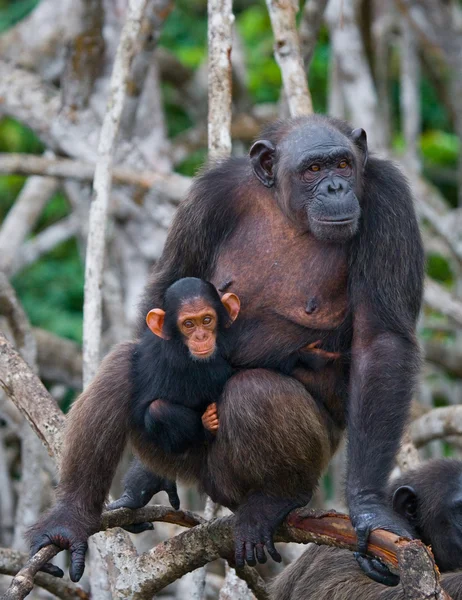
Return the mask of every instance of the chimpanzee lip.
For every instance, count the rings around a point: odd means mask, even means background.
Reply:
[[[353,223],[356,220],[355,217],[339,218],[338,218],[332,217],[334,218],[316,219],[315,220],[315,221],[321,224],[336,225],[345,225]]]

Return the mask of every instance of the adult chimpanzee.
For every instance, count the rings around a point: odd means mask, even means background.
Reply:
[[[140,338],[132,357],[133,405],[133,423],[135,428],[144,439],[146,446],[153,444],[168,453],[182,453],[190,446],[205,441],[206,437],[202,421],[202,415],[208,406],[217,401],[233,371],[228,361],[227,328],[238,316],[240,305],[238,297],[229,292],[221,299],[212,284],[196,278],[182,278],[167,289],[165,297],[166,311],[156,308],[149,310],[146,319],[148,328]]]
[[[462,568],[462,462],[443,459],[429,462],[412,471],[406,473],[388,485],[388,500],[394,511],[406,520],[411,531],[427,545],[431,545],[435,560],[441,571],[447,572]],[[352,552],[313,544],[273,582],[271,592],[272,600],[389,600],[405,600],[402,586],[390,589],[372,581],[362,573],[355,561]],[[453,600],[462,600],[462,572],[443,575],[442,585]],[[400,581],[398,577],[384,572],[384,576],[391,577],[389,583],[396,584]]]
[[[370,531],[381,526],[401,535],[410,534],[407,524],[388,507],[383,487],[393,462],[406,417],[419,362],[415,325],[421,302],[424,257],[411,195],[403,175],[388,161],[368,156],[365,131],[319,115],[280,121],[268,127],[250,150],[250,158],[233,158],[220,162],[197,178],[186,201],[178,209],[161,258],[141,306],[139,337],[146,328],[145,315],[152,306],[163,306],[167,287],[182,277],[195,276],[212,282],[221,293],[232,291],[240,297],[243,309],[232,329],[231,365],[239,368],[226,385],[219,403],[220,426],[213,445],[187,450],[180,458],[149,446],[129,428],[130,368],[134,343],[122,344],[104,361],[94,381],[75,404],[70,414],[56,507],[33,529],[32,549],[51,543],[71,550],[71,578],[82,576],[87,537],[98,528],[101,508],[129,433],[135,451],[159,476],[194,481],[216,501],[235,510],[236,564],[266,560],[264,547],[278,560],[272,539],[274,529],[291,509],[307,503],[346,426],[349,431],[348,500],[351,517],[357,532],[359,553],[365,553]],[[291,376],[261,366],[278,368],[288,356],[303,349],[309,354],[314,347],[339,356],[317,371],[298,364]]]

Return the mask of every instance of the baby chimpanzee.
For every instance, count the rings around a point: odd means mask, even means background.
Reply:
[[[226,330],[238,316],[241,302],[234,293],[226,293],[221,300],[213,284],[196,278],[182,278],[169,287],[165,296],[165,310],[155,308],[149,311],[146,320],[149,328],[139,341],[132,357],[132,374],[133,390],[132,415],[135,428],[167,453],[181,453],[191,446],[204,441],[206,433],[203,424],[202,415],[208,406],[212,405],[204,415],[204,422],[210,430],[218,428],[215,403],[220,397],[225,384],[232,374],[232,369],[227,359],[229,342]]]

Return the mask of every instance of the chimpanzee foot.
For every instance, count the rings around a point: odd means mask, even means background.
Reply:
[[[281,562],[281,557],[274,545],[273,536],[276,529],[290,511],[308,502],[310,498],[302,502],[292,499],[272,497],[262,493],[253,493],[239,507],[236,512],[234,529],[235,539],[235,559],[236,567],[240,568],[244,567],[246,563],[251,566],[255,566],[256,562],[265,563],[267,559],[264,548],[276,562]]]

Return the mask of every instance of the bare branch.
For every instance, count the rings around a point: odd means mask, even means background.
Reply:
[[[26,182],[19,195],[3,222],[0,232],[0,270],[10,273],[18,251],[27,236],[34,226],[44,207],[51,197],[56,191],[58,187],[56,179],[37,177],[32,177]]]
[[[323,20],[324,13],[329,0],[306,0],[303,10],[299,28],[301,51],[305,69],[308,71],[313,57],[320,30]]]
[[[76,215],[73,214],[60,220],[39,233],[32,239],[22,246],[15,259],[11,271],[13,275],[24,268],[40,259],[43,255],[48,253],[60,244],[75,236],[79,232],[80,224]]]
[[[459,347],[453,344],[440,342],[433,340],[424,339],[420,341],[423,346],[425,359],[441,367],[450,374],[458,378],[462,378],[462,353]]]
[[[422,446],[434,440],[443,439],[455,435],[462,435],[462,406],[459,405],[433,409],[411,423],[410,430],[413,443],[418,447]]]
[[[231,61],[232,33],[234,18],[232,11],[232,0],[208,0],[208,70],[209,92],[208,137],[209,158],[213,159],[222,156],[228,156],[231,152],[231,139],[230,135],[232,112],[232,72]]]
[[[291,116],[311,114],[313,109],[304,66],[301,51],[295,16],[298,11],[298,2],[294,0],[266,0],[275,39],[274,50],[276,60],[280,68],[286,97],[288,102]]]
[[[47,381],[64,384],[75,389],[82,389],[82,357],[80,345],[68,339],[62,338],[48,331],[38,328],[33,328],[33,334],[36,340],[37,346],[37,355],[39,371],[41,378]]]
[[[59,579],[50,575],[38,572],[35,576],[35,584],[39,586],[63,600],[89,600],[89,596],[83,589],[69,581],[64,579]],[[9,549],[0,548],[0,574],[13,576],[17,574],[15,580],[19,576],[19,572],[24,572],[22,566],[28,563],[28,558],[27,554]],[[15,582],[15,591],[20,589],[20,595],[12,596],[10,592],[10,596],[3,596],[3,599],[10,598],[17,600],[24,598],[26,589],[29,585],[32,574],[29,570],[26,576],[26,581],[20,581],[22,587],[18,587]]]
[[[95,170],[94,164],[76,160],[24,154],[12,154],[0,153],[0,174],[46,175],[61,178],[92,182]],[[191,183],[191,178],[174,173],[168,174],[157,173],[150,171],[139,172],[123,166],[114,166],[112,172],[114,182],[121,184],[138,186],[145,189],[150,189],[154,186],[171,198],[174,202],[179,202],[185,195]]]
[[[75,110],[80,110],[86,107],[90,98],[96,78],[98,77],[102,70],[105,52],[105,42],[103,36],[103,20],[104,13],[102,0],[82,0],[78,3],[80,9],[78,18],[79,24],[79,30],[70,46],[65,67],[63,71],[61,82],[63,107]]]
[[[413,31],[405,20],[401,21],[401,57],[400,57],[401,69],[400,73],[401,89],[400,97],[402,125],[406,146],[405,159],[409,165],[409,167],[418,172],[422,169],[418,151],[418,140],[420,133],[420,67],[416,37]]]
[[[425,282],[424,297],[425,303],[430,307],[448,317],[460,326],[462,326],[462,302],[456,299],[453,295],[440,285],[427,277]]]
[[[89,229],[86,258],[84,304],[83,341],[83,370],[84,387],[88,384],[95,374],[99,363],[102,311],[102,300],[101,291],[104,259],[106,219],[111,185],[111,168],[116,138],[123,109],[131,62],[133,58],[144,12],[148,0],[130,0],[128,18],[123,28],[114,63],[107,109],[101,130],[97,161],[93,185],[95,196],[90,209]]]
[[[374,149],[383,149],[385,136],[378,113],[378,100],[372,77],[365,53],[360,29],[358,23],[358,0],[330,0],[326,12],[326,18],[331,35],[331,51],[335,57],[338,68],[338,74],[342,82],[342,90],[348,111],[348,116],[354,126],[364,128],[367,132],[369,141]]]
[[[7,320],[17,348],[28,364],[32,369],[36,370],[36,360],[37,354],[36,343],[31,331],[29,322],[27,316],[18,300],[15,292],[4,273],[0,273],[0,314],[4,316]]]
[[[56,403],[38,378],[0,330],[0,385],[6,393],[25,416],[27,420],[49,452],[50,456],[59,457],[62,441],[62,432],[64,424],[64,417]]]

